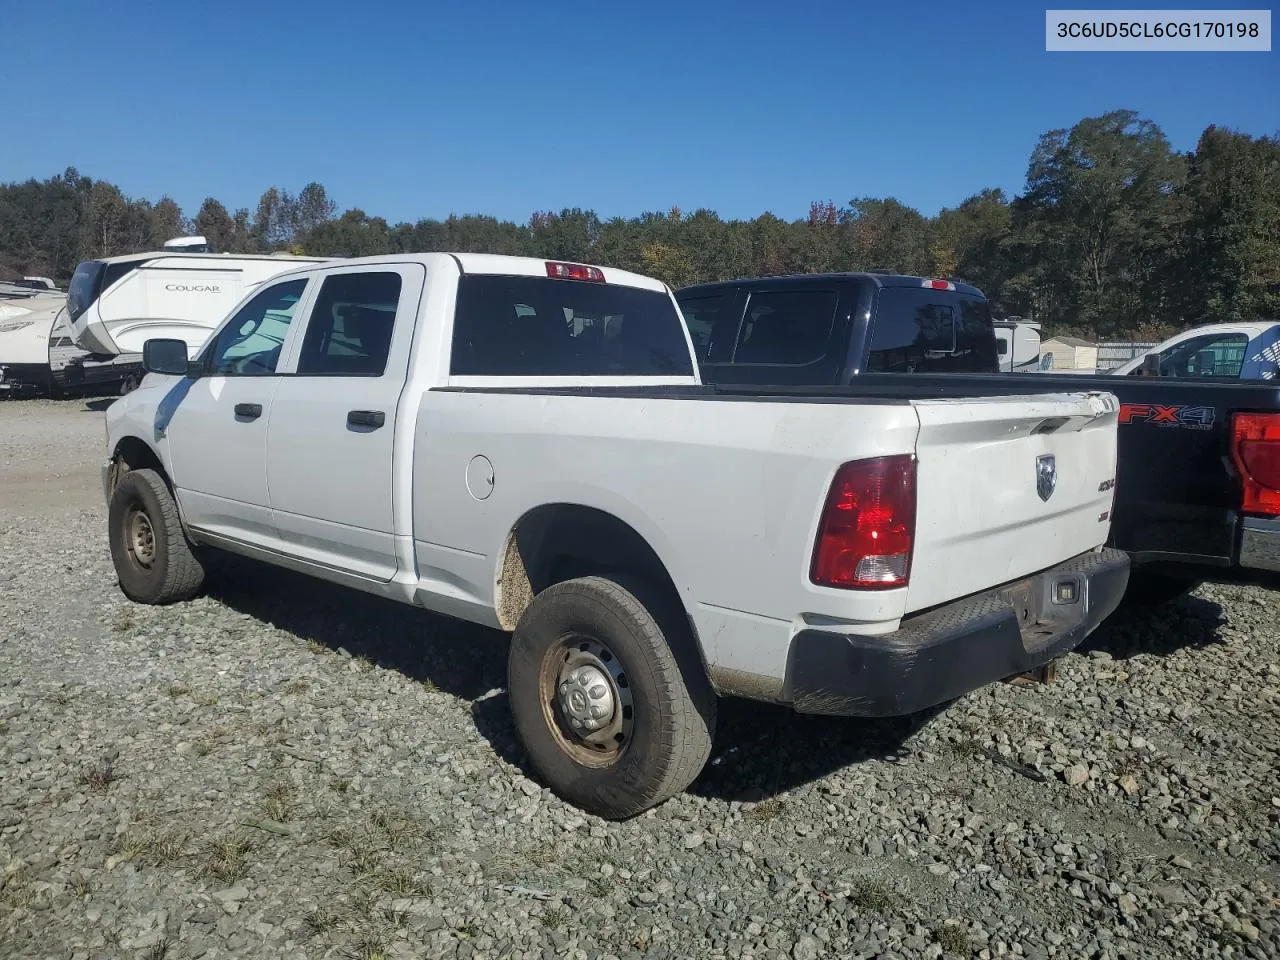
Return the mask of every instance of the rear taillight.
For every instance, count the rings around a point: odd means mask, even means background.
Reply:
[[[547,274],[550,278],[575,280],[593,282],[606,282],[602,271],[598,267],[571,263],[547,261],[546,266]]]
[[[1239,413],[1234,415],[1232,451],[1233,459],[1243,484],[1242,512],[1275,516],[1280,515],[1280,413]]]
[[[868,459],[844,464],[838,470],[830,488],[821,517],[811,565],[810,578],[816,585],[852,589],[891,589],[907,585],[912,555],[916,509],[916,459],[906,455]]]

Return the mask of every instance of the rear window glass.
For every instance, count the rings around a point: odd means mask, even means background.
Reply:
[[[949,292],[905,287],[885,287],[879,293],[872,325],[871,342],[867,372],[945,372],[964,373],[993,372],[998,369],[997,349],[986,301]]]
[[[660,292],[604,283],[521,276],[469,275],[459,279],[450,372],[459,376],[692,376],[693,367],[680,318],[669,296]]]

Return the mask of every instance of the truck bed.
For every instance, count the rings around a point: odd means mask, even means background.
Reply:
[[[1240,486],[1230,459],[1231,413],[1241,411],[1280,412],[1280,386],[1266,381],[1252,382],[1062,374],[861,374],[847,385],[788,387],[714,385],[719,392],[850,400],[866,397],[901,400],[1098,391],[1112,392],[1121,400],[1117,500],[1110,545],[1128,551],[1136,564],[1198,566],[1214,578],[1251,579],[1255,574],[1234,564],[1238,549]]]

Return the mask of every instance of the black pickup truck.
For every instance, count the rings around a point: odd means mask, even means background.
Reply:
[[[989,306],[981,290],[961,283],[913,276],[849,273],[760,278],[703,284],[675,292],[696,344],[703,380],[728,393],[738,387],[838,394],[856,378],[874,379],[877,395],[919,395],[923,384],[934,396],[997,395],[1102,389],[1121,401],[1118,465],[1111,545],[1129,552],[1133,564],[1128,599],[1155,604],[1178,597],[1205,581],[1267,581],[1280,571],[1280,382],[1127,376],[1000,372]],[[916,373],[947,373],[948,377],[915,378]]]

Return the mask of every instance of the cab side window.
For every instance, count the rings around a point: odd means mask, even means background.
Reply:
[[[275,284],[259,292],[223,327],[204,355],[204,369],[209,374],[227,376],[261,376],[275,373],[284,341],[307,283],[303,278]]]

